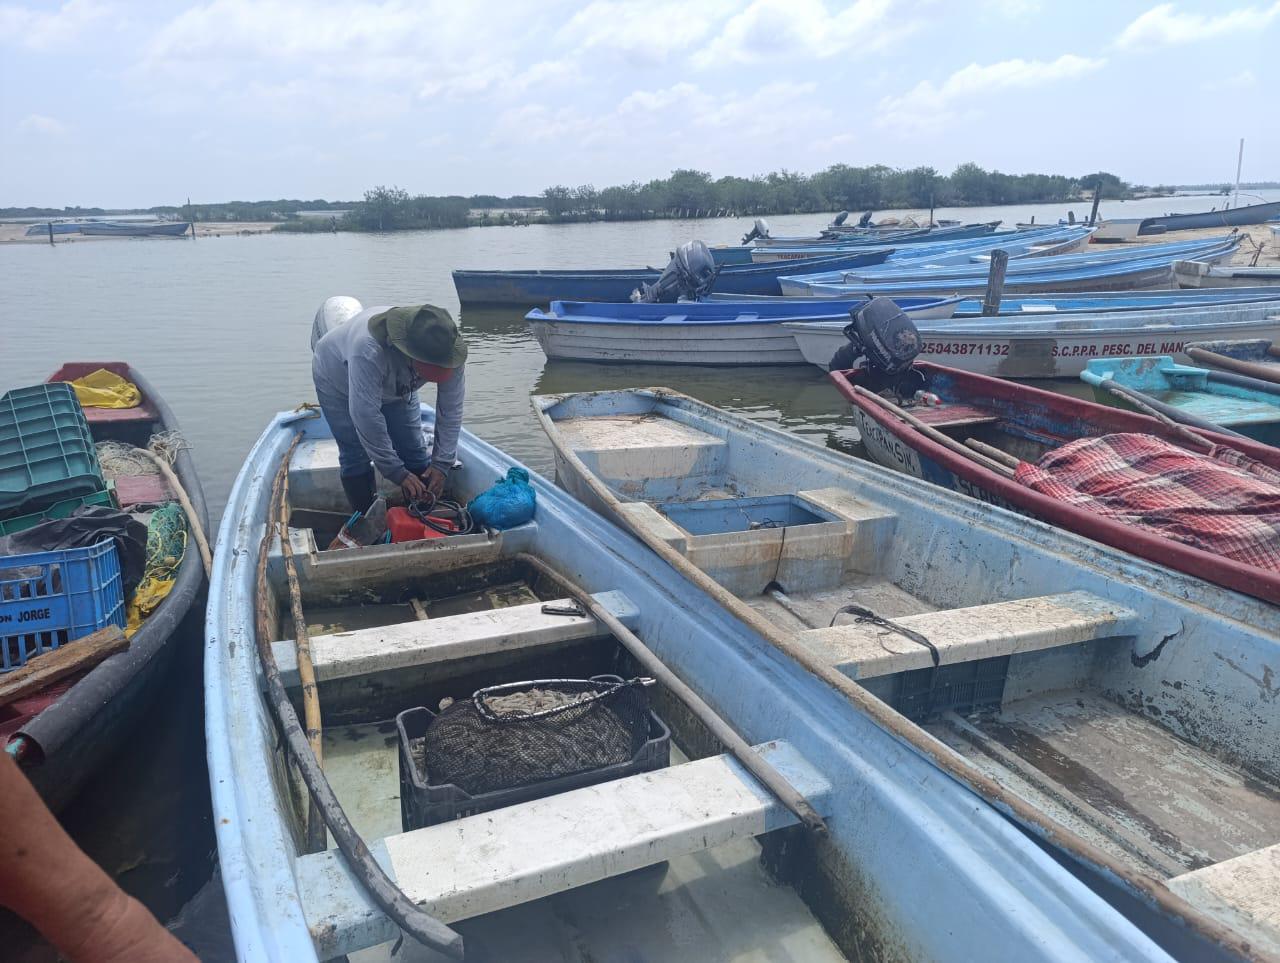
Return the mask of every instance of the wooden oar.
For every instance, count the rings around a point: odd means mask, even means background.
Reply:
[[[1264,365],[1235,358],[1202,348],[1188,346],[1184,349],[1187,356],[1200,363],[1245,375],[1256,379],[1273,383],[1280,383],[1280,365]]]

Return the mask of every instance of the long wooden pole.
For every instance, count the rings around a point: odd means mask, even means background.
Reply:
[[[968,448],[946,435],[921,421],[913,415],[859,385],[853,385],[853,391],[884,410],[895,415],[932,440],[946,447],[950,450],[996,473],[1008,478],[1013,478],[1013,471],[1004,465]]]
[[[1188,357],[1203,364],[1234,372],[1268,382],[1280,383],[1280,365],[1265,365],[1230,357],[1210,350],[1188,345],[1184,350]]]
[[[283,478],[294,450],[301,439],[299,434],[286,453],[273,483],[267,528],[259,547],[257,577],[256,644],[266,684],[269,704],[279,724],[291,755],[315,804],[351,871],[382,911],[412,939],[453,959],[463,959],[465,945],[460,935],[416,906],[392,881],[351,824],[311,749],[283,683],[273,651],[267,608],[268,589],[266,573],[270,546],[274,532],[270,522],[282,493]]]
[[[1239,144],[1238,161],[1233,206],[1239,208],[1239,194],[1242,171],[1244,143],[1244,138],[1242,137]]]
[[[323,736],[317,684],[295,560],[289,534],[289,519],[291,512],[289,498],[288,460],[281,468],[283,476],[274,521],[281,544],[294,629],[297,667],[302,692],[307,739],[318,765],[323,765]],[[326,841],[322,822],[313,799],[309,815],[307,828],[309,848],[313,851],[325,849]]]
[[[726,721],[686,684],[632,632],[582,588],[533,555],[519,554],[516,559],[531,566],[568,593],[574,600],[607,628],[637,661],[644,672],[654,677],[690,710],[744,767],[770,791],[810,830],[824,835],[827,831],[826,823],[808,801],[768,762],[757,753]]]
[[[140,448],[138,450],[156,464],[159,470],[174,493],[186,516],[206,573],[206,577],[211,576],[212,566],[211,550],[201,522],[180,480],[166,459],[150,449]]]

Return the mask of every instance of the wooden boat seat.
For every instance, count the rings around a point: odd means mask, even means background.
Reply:
[[[994,410],[962,403],[945,402],[937,406],[917,406],[910,409],[911,414],[926,424],[938,429],[964,427],[995,423],[1000,419]]]
[[[568,598],[552,603],[535,603],[315,636],[310,641],[317,680],[322,682],[386,671],[443,663],[459,659],[607,636],[608,632],[591,617],[544,614],[543,604],[568,605]],[[628,627],[634,627],[640,612],[622,592],[602,592],[593,597]],[[273,650],[285,685],[298,686],[295,642],[291,639],[273,642]]]
[[[1022,653],[1100,639],[1133,635],[1142,623],[1138,613],[1083,591],[904,616],[894,621],[927,637],[940,651],[941,665]],[[847,676],[859,680],[933,666],[932,655],[925,646],[870,623],[858,623],[851,620],[847,623],[808,631],[800,635],[803,641]]]
[[[1167,882],[1171,890],[1251,941],[1260,955],[1280,955],[1280,843],[1174,877]]]
[[[717,847],[733,840],[795,825],[798,820],[727,754],[698,760],[388,837],[369,843],[373,855],[408,897],[444,923],[455,922],[531,901],[678,857]],[[301,856],[294,865],[302,907],[320,958],[327,959],[395,939],[399,931],[370,900],[336,850]],[[824,816],[829,812],[830,783],[789,744],[777,741],[754,747]]]

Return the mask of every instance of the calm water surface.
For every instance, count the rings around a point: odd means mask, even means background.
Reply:
[[[350,295],[372,304],[431,302],[459,312],[449,272],[455,268],[663,266],[672,248],[696,236],[712,243],[736,243],[751,224],[749,218],[475,229],[383,235],[268,235],[187,240],[136,240],[0,246],[0,389],[37,382],[66,360],[127,360],[143,371],[172,405],[192,446],[212,511],[218,517],[245,453],[274,413],[312,399],[308,342],[314,310],[330,295]],[[199,658],[188,658],[174,675],[170,692],[134,745],[63,819],[95,858],[166,920],[187,903],[179,928],[210,958],[227,958],[225,928],[216,885],[199,713]],[[546,362],[518,312],[469,312],[459,318],[470,345],[466,427],[544,474],[552,471],[552,452],[530,411],[531,393],[662,385],[847,450],[857,439],[846,405],[815,368],[729,370]],[[1067,205],[938,210],[937,216],[974,221],[1057,221]],[[1207,209],[1219,200],[1196,197],[1102,204],[1104,216],[1125,217]],[[778,234],[814,233],[830,219],[825,215],[770,218]],[[198,628],[184,644],[198,652]],[[1076,204],[1077,217],[1087,217],[1088,204]],[[36,947],[29,958],[49,958]]]

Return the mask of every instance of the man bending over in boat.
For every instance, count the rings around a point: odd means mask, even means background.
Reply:
[[[366,512],[376,496],[374,468],[400,488],[408,502],[440,495],[456,456],[464,406],[466,345],[448,311],[431,305],[368,308],[323,336],[316,345],[313,360],[313,378],[318,401],[338,445],[341,482],[352,510]],[[418,390],[426,382],[437,383],[436,412],[433,442],[429,454],[423,438]]]

